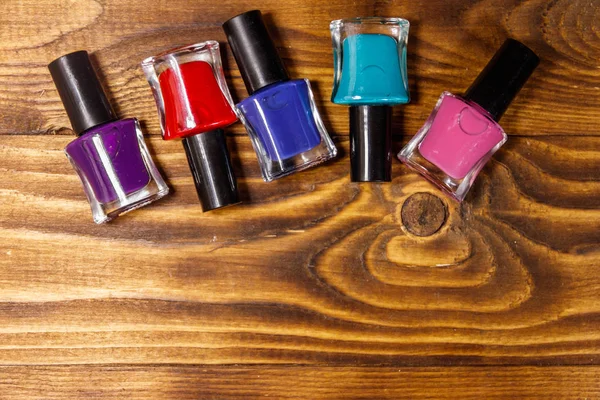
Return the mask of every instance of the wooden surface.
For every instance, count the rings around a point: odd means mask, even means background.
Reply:
[[[83,368],[79,366],[58,367],[54,366],[36,367],[0,367],[0,390],[5,398],[28,399],[60,399],[76,395],[83,399],[97,398],[140,399],[172,399],[185,400],[233,398],[238,399],[259,398],[328,400],[353,398],[368,399],[467,399],[595,399],[600,397],[599,367],[479,367],[433,367],[429,368],[355,367],[265,366],[242,367],[238,366],[179,366],[98,366]]]
[[[600,60],[600,0],[431,0],[398,2],[376,1],[250,1],[4,0],[0,20],[0,399],[125,398],[403,398],[600,398]],[[202,214],[180,142],[162,142],[151,92],[138,65],[143,58],[173,47],[211,39],[225,40],[220,24],[237,13],[259,7],[266,13],[272,32],[292,76],[311,78],[325,122],[342,154],[336,161],[268,184],[263,182],[248,138],[240,124],[227,129],[244,205]],[[329,103],[333,72],[328,24],[332,19],[368,15],[405,17],[412,22],[408,62],[413,103],[396,109],[394,127],[398,149],[419,129],[444,89],[461,94],[508,35],[524,42],[541,55],[542,64],[502,120],[510,140],[485,168],[462,206],[448,200],[429,184],[395,161],[392,184],[353,184],[349,182],[347,108]],[[56,57],[79,48],[93,51],[119,115],[141,119],[156,160],[173,190],[173,195],[104,226],[94,226],[81,186],[61,150],[74,137],[45,65]],[[237,100],[247,96],[228,46],[223,45],[226,75]]]

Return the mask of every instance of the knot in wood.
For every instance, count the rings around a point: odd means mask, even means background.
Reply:
[[[404,203],[401,210],[401,218],[403,224],[409,232],[417,236],[430,236],[439,230],[446,220],[446,207],[443,201],[436,196],[429,193],[422,192],[411,195]]]

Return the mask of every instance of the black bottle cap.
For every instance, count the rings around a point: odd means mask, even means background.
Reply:
[[[51,75],[71,123],[72,127],[76,134],[80,135],[92,127],[118,119],[116,114],[112,108],[97,76],[86,51],[78,51],[63,56],[55,60],[48,65]]]
[[[540,62],[539,57],[525,45],[514,39],[507,39],[477,78],[466,92],[464,97],[469,100],[475,102],[488,112],[496,122],[500,119],[508,107]]]
[[[239,203],[236,178],[234,174],[226,142],[224,130],[218,129],[184,138],[182,141],[193,177],[197,193],[204,212],[234,204]]]
[[[247,90],[250,95],[256,91],[271,84],[288,80],[289,78],[284,65],[270,36],[259,10],[252,10],[233,17],[224,23],[223,27]]]
[[[350,111],[350,144],[351,178],[352,182],[391,182],[392,150],[392,143],[391,124],[392,108],[388,106],[351,106]]]

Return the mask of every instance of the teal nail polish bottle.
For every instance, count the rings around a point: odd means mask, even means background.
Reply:
[[[406,57],[406,48],[409,25],[408,21],[398,18],[354,18],[350,19],[333,21],[330,26],[333,41],[335,72],[332,102],[337,104],[354,105],[390,105],[405,104],[410,101],[407,76]]]
[[[410,22],[401,18],[362,17],[332,21],[330,25],[334,56],[334,83],[331,102],[349,106],[350,165],[351,169],[350,177],[352,182],[391,182],[392,161],[392,106],[410,102],[407,74],[407,53],[406,49]]]

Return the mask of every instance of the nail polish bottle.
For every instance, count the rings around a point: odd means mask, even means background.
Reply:
[[[111,220],[119,215],[148,204],[166,195],[169,189],[157,169],[148,151],[137,119],[118,119],[103,90],[86,51],[78,51],[63,56],[50,63],[48,67],[74,130],[78,138],[66,146],[65,153],[82,181],[84,189],[91,206],[94,221],[100,224]]]
[[[236,178],[234,174],[223,128],[237,121],[237,117],[234,104],[226,84],[221,61],[218,42],[214,41],[205,42],[174,49],[144,60],[141,65],[154,95],[158,111],[163,139],[168,140],[181,138],[192,174],[199,199],[205,212],[211,210],[239,203]]]
[[[264,181],[270,181],[313,166],[335,157],[337,151],[325,128],[316,106],[308,79],[290,80],[282,61],[263,21],[261,11],[253,10],[234,17],[222,25],[250,97],[237,104],[240,117],[250,136],[260,164],[262,174]]]
[[[464,199],[481,169],[492,156],[507,140],[507,136],[498,122],[514,98],[539,64],[539,58],[535,53],[523,44],[513,39],[507,39],[467,91],[463,97],[444,92],[426,123],[398,155],[399,159],[408,166],[418,172],[448,195],[460,202]]]
[[[350,139],[351,181],[356,182],[389,182],[391,178],[392,154],[392,135],[391,128],[392,106],[410,102],[407,73],[407,55],[406,51],[409,28],[409,21],[399,18],[360,17],[332,21],[330,25],[334,56],[334,83],[331,102],[350,106]]]

